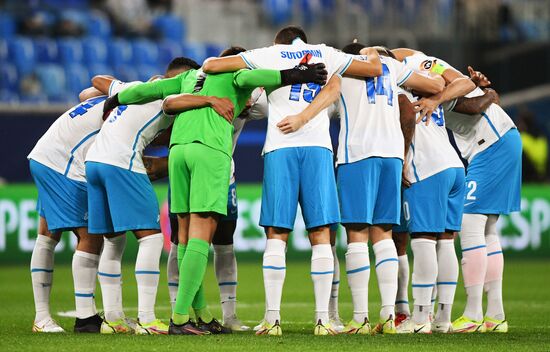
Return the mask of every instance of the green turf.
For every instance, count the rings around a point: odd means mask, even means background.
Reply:
[[[292,262],[288,263],[282,311],[284,337],[279,338],[257,337],[250,333],[240,333],[229,336],[182,337],[170,336],[124,336],[76,335],[72,333],[57,335],[32,334],[30,330],[34,313],[29,271],[27,266],[4,266],[0,272],[0,322],[0,351],[24,351],[28,350],[45,351],[186,351],[191,348],[196,351],[211,350],[262,350],[341,351],[345,350],[438,351],[462,350],[467,351],[550,351],[550,261],[508,261],[505,274],[505,306],[511,331],[507,334],[443,335],[421,336],[339,336],[313,337],[313,296],[308,262]],[[255,325],[262,316],[264,305],[261,266],[257,263],[241,263],[239,267],[239,317],[249,325]],[[70,265],[61,265],[55,268],[55,278],[52,296],[52,312],[74,310]],[[135,282],[130,264],[124,267],[124,302],[128,316],[135,316],[137,304]],[[207,296],[213,310],[219,317],[220,311],[214,275],[210,266],[207,276]],[[166,280],[163,276],[157,302],[157,315],[162,318],[169,318],[169,307]],[[352,315],[349,291],[343,276],[340,299],[340,314],[347,319]],[[379,296],[373,271],[370,286],[370,314],[372,322],[377,319]],[[459,316],[464,306],[464,289],[459,285],[453,317]],[[54,316],[67,331],[72,329],[73,319]]]

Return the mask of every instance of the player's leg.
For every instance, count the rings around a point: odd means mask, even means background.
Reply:
[[[336,238],[338,226],[340,224],[333,224],[330,229],[331,243],[331,247],[333,255],[334,261],[334,271],[332,284],[331,293],[329,304],[329,320],[332,327],[338,332],[342,331],[344,327],[339,315],[338,299],[339,297],[340,273],[340,265],[337,253]]]
[[[261,335],[281,335],[282,331],[280,327],[280,311],[282,292],[286,274],[286,247],[289,234],[294,225],[298,202],[299,176],[299,164],[297,148],[284,148],[267,153],[264,157],[264,172],[260,225],[265,228],[267,239],[262,262],[265,293],[266,307],[265,315],[260,327],[256,334]]]
[[[51,233],[48,229],[46,219],[40,215],[38,234],[32,254],[30,263],[31,277],[35,306],[35,317],[32,332],[52,332],[50,333],[64,332],[64,329],[57,324],[51,317],[49,304],[51,291],[53,280],[54,254],[55,248],[61,237],[62,232],[58,231]]]
[[[409,235],[403,215],[403,210],[402,208],[401,221],[400,225],[394,226],[392,230],[392,238],[396,246],[399,261],[398,276],[398,288],[396,300],[396,317],[395,322],[397,328],[401,322],[410,317],[410,311],[408,299],[409,280],[410,272],[407,251],[409,239]]]
[[[177,295],[179,274],[178,255],[178,219],[176,214],[169,213],[171,233],[171,238],[170,249],[167,261],[167,279],[170,303],[173,311]]]
[[[316,309],[314,334],[319,335],[336,334],[335,330],[331,326],[329,320],[329,304],[334,272],[334,261],[330,241],[330,225],[341,222],[338,206],[338,197],[333,165],[333,155],[328,149],[319,147],[302,147],[297,149],[299,164],[299,199],[305,224],[308,230],[310,242],[312,246],[311,273],[314,289]]]
[[[484,284],[484,289],[487,294],[487,310],[484,319],[484,324],[487,330],[491,332],[507,332],[508,328],[508,324],[505,318],[502,295],[502,289],[504,262],[503,254],[496,228],[496,224],[498,219],[498,215],[489,215],[486,226],[485,236],[487,245],[487,271]]]

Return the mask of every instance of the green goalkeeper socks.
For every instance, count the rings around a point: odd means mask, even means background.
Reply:
[[[195,300],[197,293],[202,292],[202,299],[197,299],[197,303],[204,306],[198,309],[202,314],[206,307],[206,301],[203,293],[201,289],[202,283],[206,269],[208,260],[209,242],[199,239],[190,239],[186,249],[184,245],[178,245],[178,261],[180,261],[180,253],[184,252],[180,265],[179,285],[176,302],[172,319],[175,324],[183,324],[189,320],[189,310]],[[203,319],[208,317],[200,315]]]

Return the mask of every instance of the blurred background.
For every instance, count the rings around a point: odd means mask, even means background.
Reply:
[[[521,132],[524,145],[523,166],[524,187],[521,212],[501,219],[499,223],[503,245],[509,254],[527,257],[550,257],[550,172],[548,153],[548,137],[550,129],[550,1],[544,0],[150,0],[0,0],[0,262],[26,262],[34,245],[37,221],[35,210],[36,192],[29,173],[26,157],[36,142],[58,116],[77,101],[78,92],[90,84],[90,78],[98,74],[111,74],[123,81],[146,80],[153,75],[163,73],[168,61],[177,56],[188,56],[201,63],[206,57],[215,56],[228,45],[239,45],[249,49],[269,45],[276,31],[285,24],[298,24],[304,27],[312,43],[324,43],[340,48],[356,38],[364,44],[414,48],[443,59],[464,72],[468,64],[485,73],[501,96],[501,104],[513,118]],[[257,224],[260,205],[262,170],[261,151],[265,137],[265,121],[249,122],[239,140],[236,156],[240,218],[234,244],[243,257],[257,257],[264,247],[263,231]],[[288,257],[302,258],[309,247],[299,215]],[[163,208],[163,231],[169,235],[166,218],[166,184],[161,182],[155,186]],[[61,261],[68,258],[75,240],[67,235],[59,248]],[[332,121],[331,132],[335,138],[339,128],[338,121]],[[150,148],[148,154],[163,155],[167,150]]]

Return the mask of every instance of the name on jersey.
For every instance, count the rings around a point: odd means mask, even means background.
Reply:
[[[288,59],[300,59],[304,56],[308,54],[310,54],[315,57],[322,57],[322,53],[321,50],[303,50],[301,51],[290,52],[288,51],[282,51],[281,54],[281,58]]]

